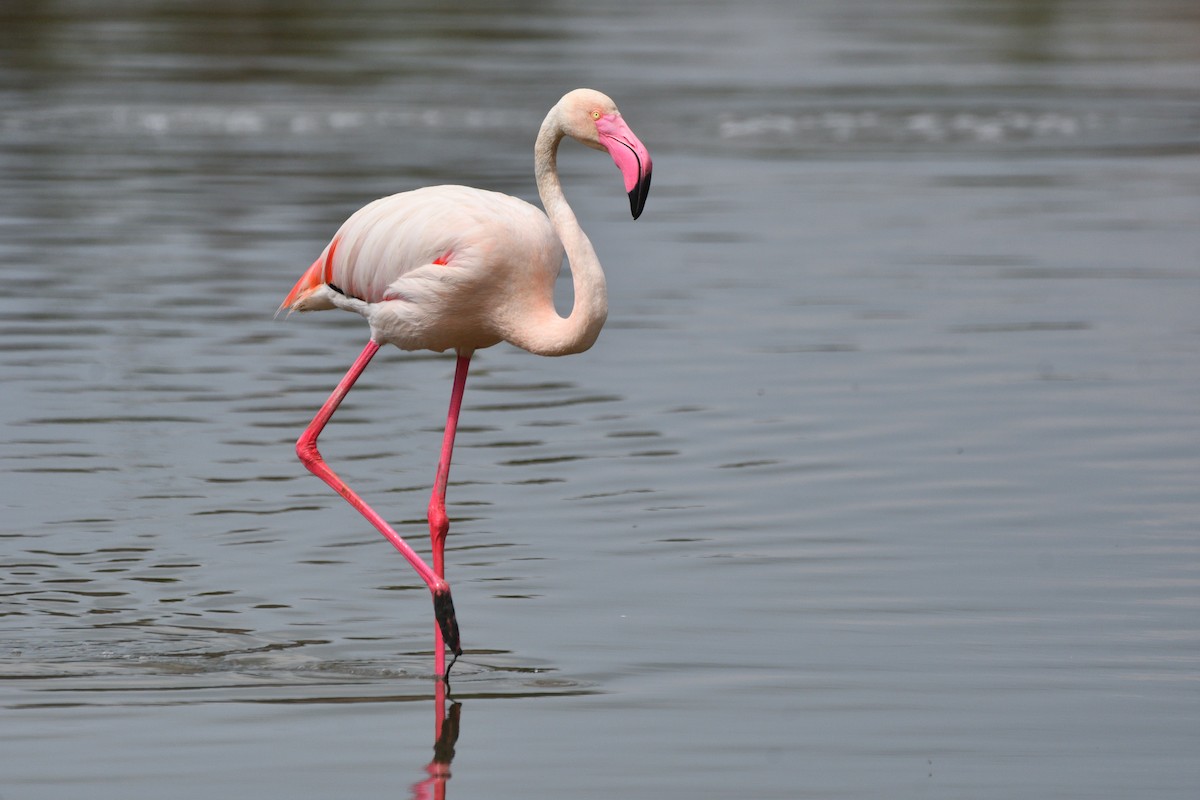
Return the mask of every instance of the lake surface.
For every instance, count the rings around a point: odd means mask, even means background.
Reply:
[[[63,3],[8,2],[0,13],[0,510],[0,793],[6,800],[133,797],[770,798],[1194,797],[1200,774],[1200,13],[1193,1],[992,2],[466,3],[115,2]],[[543,115],[562,93],[581,84],[609,92],[655,157],[654,188],[636,224],[609,160],[568,143],[560,158],[566,191],[608,270],[609,326],[588,354],[545,360],[504,345],[476,354],[450,486],[448,567],[466,652],[455,668],[436,758],[431,608],[423,583],[379,535],[295,459],[292,444],[366,341],[361,319],[333,312],[273,319],[279,301],[348,214],[375,197],[431,183],[469,183],[535,200],[530,146]],[[454,357],[386,350],[372,364],[321,441],[329,461],[426,553],[425,515]]]

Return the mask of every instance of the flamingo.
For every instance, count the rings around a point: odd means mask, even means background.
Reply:
[[[370,340],[295,444],[304,465],[346,499],[404,556],[432,592],[435,618],[435,672],[445,680],[462,650],[451,593],[444,571],[444,547],[449,525],[445,502],[450,463],[469,365],[473,352],[505,341],[538,355],[559,356],[587,351],[596,340],[607,317],[606,279],[595,251],[564,197],[556,166],[557,149],[564,136],[610,155],[623,177],[634,220],[641,214],[651,181],[651,157],[608,96],[588,88],[566,93],[546,115],[534,143],[535,177],[544,211],[516,197],[474,188],[448,185],[420,188],[373,201],[350,216],[285,298],[279,310],[308,311],[337,308],[358,313],[370,323]],[[406,350],[456,351],[457,359],[441,452],[428,509],[433,565],[428,565],[398,533],[327,465],[317,447],[318,437],[359,376],[384,343]],[[574,285],[574,307],[565,319],[556,312],[552,291],[565,254],[569,261]],[[445,666],[447,647],[455,657]]]

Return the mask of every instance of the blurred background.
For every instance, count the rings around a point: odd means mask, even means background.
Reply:
[[[1200,7],[1192,0],[795,0],[459,3],[295,0],[6,0],[0,7],[0,699],[0,793],[6,798],[317,797],[444,792],[446,797],[1192,797],[1200,778],[1200,224]],[[431,615],[425,586],[377,533],[294,459],[293,443],[363,345],[368,331],[353,314],[273,316],[282,298],[349,213],[376,197],[433,183],[466,183],[535,200],[531,143],[546,110],[577,85],[608,92],[656,159],[651,197],[636,224],[609,159],[567,142],[559,158],[565,190],[607,269],[611,312],[600,342],[583,356],[545,360],[504,345],[476,354],[450,482],[448,566],[466,649],[452,684],[461,714],[451,774],[423,784],[434,738]],[[424,515],[453,373],[452,354],[382,352],[321,440],[327,459],[425,553]],[[560,308],[571,307],[570,273],[563,272]]]

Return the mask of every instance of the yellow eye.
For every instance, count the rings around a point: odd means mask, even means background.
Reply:
[[[591,113],[592,119],[596,120],[600,119],[602,113],[598,110],[593,110]]]

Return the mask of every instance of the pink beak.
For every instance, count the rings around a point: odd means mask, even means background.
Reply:
[[[596,122],[600,142],[608,152],[623,175],[625,187],[629,196],[633,218],[637,219],[643,210],[651,180],[652,162],[648,151],[618,114],[601,116]]]

